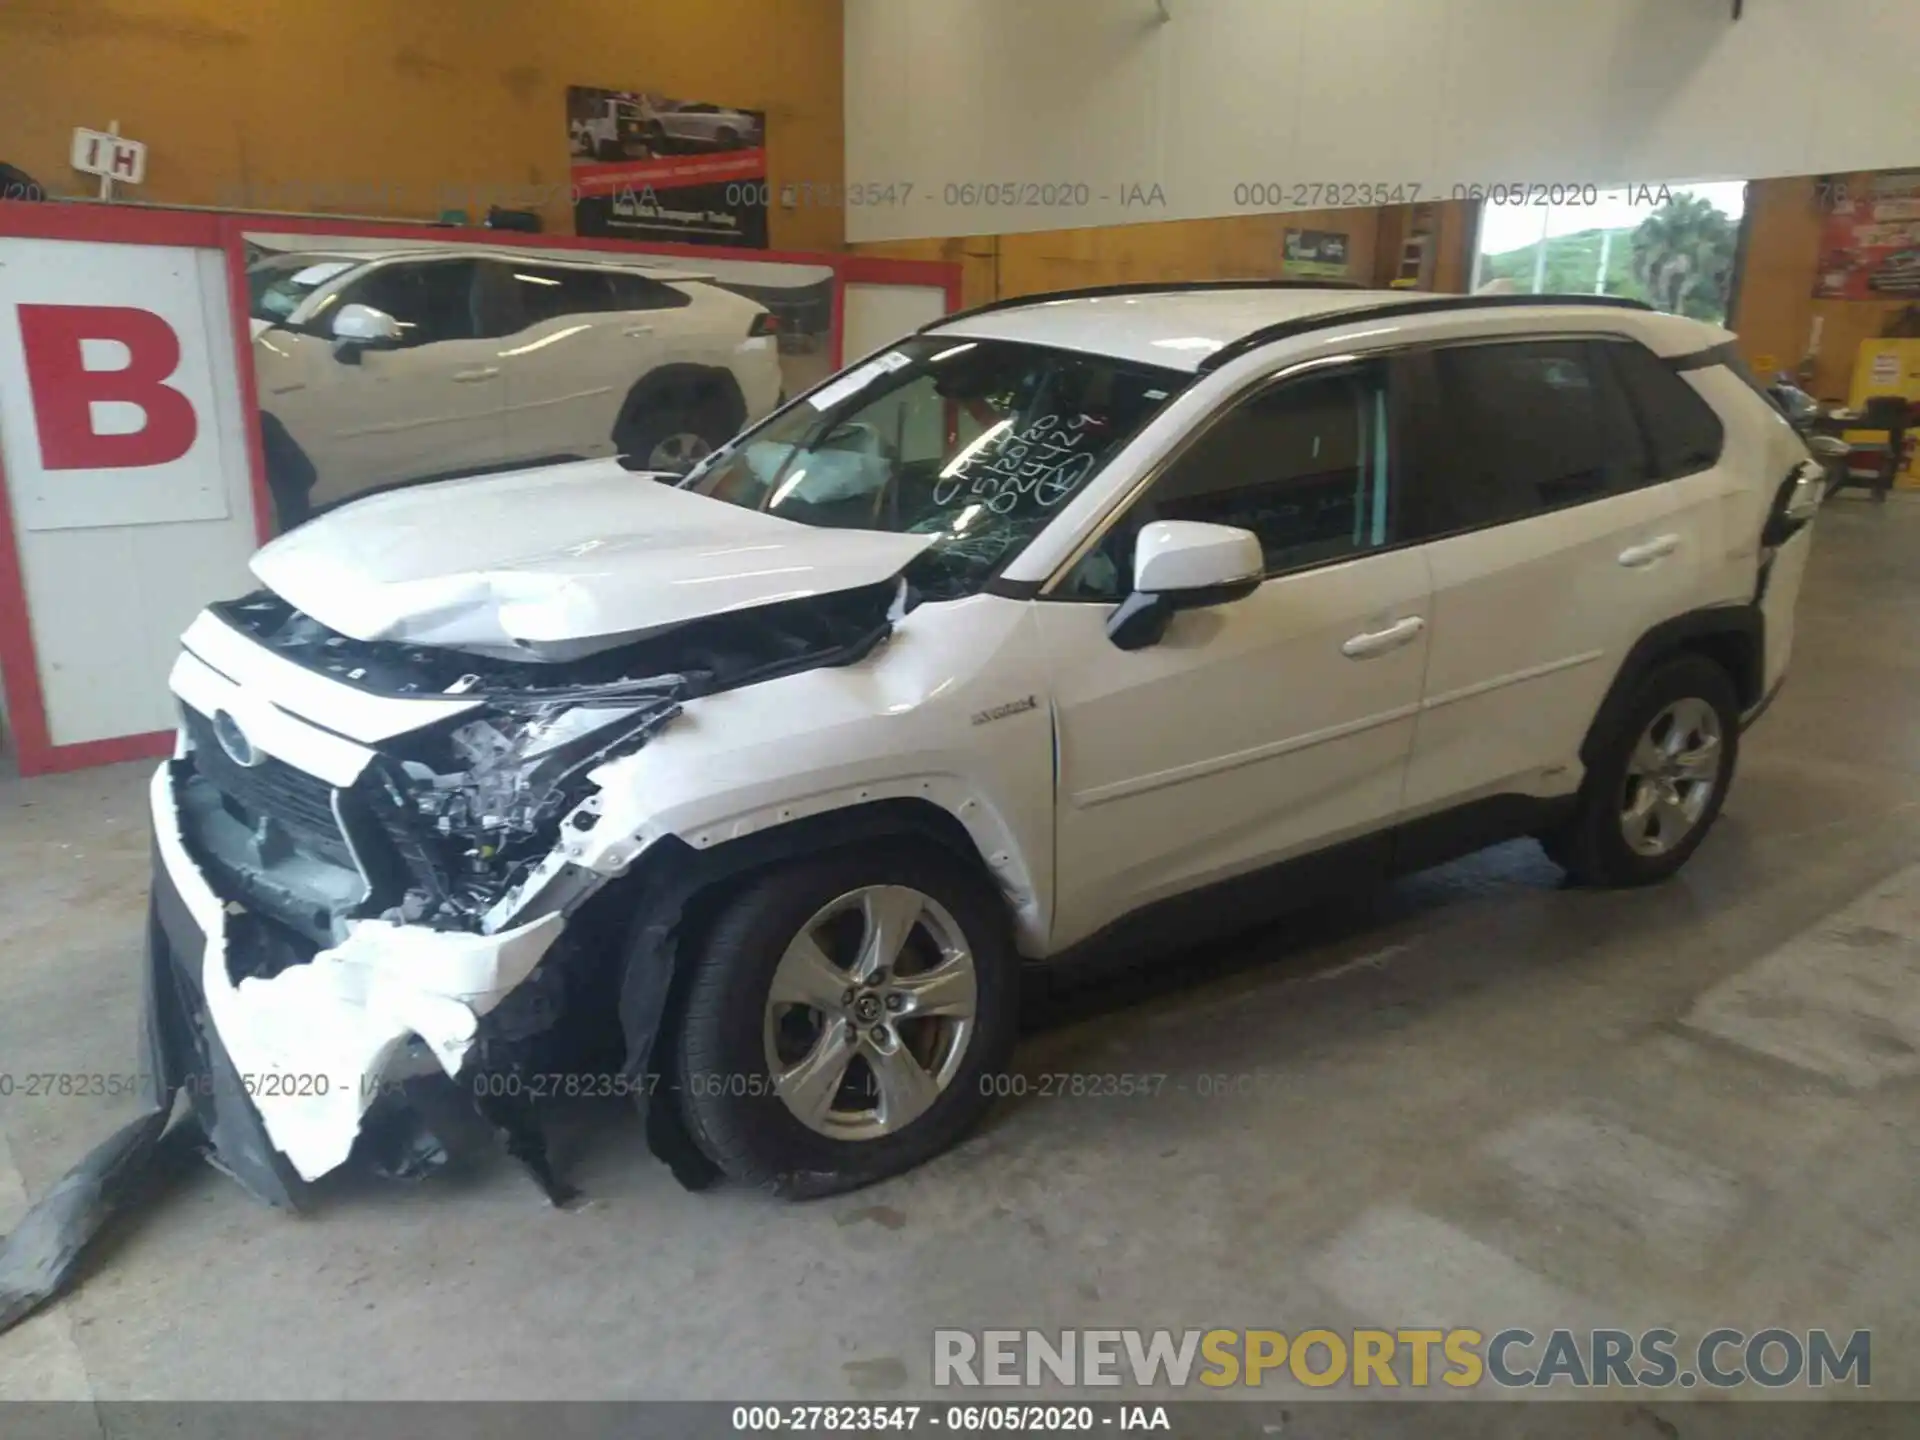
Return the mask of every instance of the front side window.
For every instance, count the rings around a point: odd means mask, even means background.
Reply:
[[[1385,363],[1373,363],[1282,381],[1240,402],[1206,429],[1068,577],[1058,594],[1069,599],[1119,599],[1131,589],[1132,550],[1139,531],[1152,520],[1191,520],[1250,529],[1260,540],[1269,577],[1345,558],[1395,543]]]
[[[1421,469],[1438,532],[1507,523],[1634,488],[1650,479],[1650,461],[1630,407],[1599,342],[1571,339],[1485,343],[1444,347],[1434,352],[1436,448]]]
[[[333,310],[350,303],[365,304],[389,314],[400,324],[403,348],[452,340],[477,338],[482,334],[477,305],[475,262],[467,259],[383,264],[337,294]]]
[[[247,272],[250,316],[255,319],[276,323],[286,322],[303,303],[319,289],[360,263],[350,259],[305,255],[281,255],[258,261]]]
[[[907,576],[930,599],[973,594],[1017,555],[1191,377],[1104,357],[998,340],[916,336],[830,382],[735,441],[692,472],[682,484],[705,495],[807,524],[934,536],[933,542]]]

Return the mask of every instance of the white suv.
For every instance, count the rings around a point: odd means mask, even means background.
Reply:
[[[361,492],[402,483],[559,459],[626,455],[650,469],[682,472],[778,403],[781,385],[775,318],[764,307],[687,270],[529,256],[509,249],[463,249],[279,254],[257,261],[249,270],[251,321],[268,479],[281,529]]]
[[[988,1105],[1013,1042],[1021,968],[1096,946],[1175,944],[1508,837],[1534,835],[1581,881],[1630,886],[1671,876],[1704,839],[1728,793],[1741,731],[1781,683],[1822,472],[1739,365],[1726,332],[1620,302],[1427,296],[1240,284],[1043,296],[951,317],[851,368],[735,440],[675,488],[594,463],[407,490],[359,502],[266,547],[253,564],[266,589],[200,616],[171,679],[185,718],[178,757],[155,776],[154,1028],[165,1074],[191,1080],[225,1166],[274,1199],[344,1160],[384,1082],[422,1068],[455,1077],[535,1155],[507,1096],[632,1093],[647,1106],[650,1143],[691,1184],[721,1172],[792,1196],[830,1192],[900,1171],[951,1145]]]

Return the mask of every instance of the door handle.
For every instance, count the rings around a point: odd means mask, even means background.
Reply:
[[[1357,659],[1371,658],[1399,648],[1415,640],[1424,631],[1424,620],[1420,617],[1408,617],[1380,631],[1364,632],[1349,639],[1341,647],[1342,653],[1349,658]]]
[[[650,325],[638,325],[625,328],[623,334],[629,338],[639,338],[654,334],[654,327]]]
[[[451,377],[454,381],[462,383],[470,383],[484,381],[497,376],[500,372],[499,367],[490,366],[456,372]]]
[[[1618,555],[1618,563],[1629,568],[1643,568],[1675,552],[1680,546],[1680,536],[1676,534],[1665,534],[1645,543],[1629,547]]]

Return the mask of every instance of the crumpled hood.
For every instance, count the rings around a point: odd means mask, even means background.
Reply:
[[[426,485],[372,496],[327,514],[266,545],[250,564],[265,586],[330,628],[359,640],[390,640],[530,658],[567,659],[698,618],[884,582],[929,545],[933,537],[808,526],[700,496],[601,460]]]

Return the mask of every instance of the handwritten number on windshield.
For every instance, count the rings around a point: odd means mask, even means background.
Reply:
[[[945,510],[963,496],[998,515],[1009,515],[1026,497],[1043,510],[1057,505],[1070,495],[1096,464],[1094,453],[1078,448],[1099,425],[1085,413],[1067,421],[1052,413],[1019,430],[1012,430],[963,462],[934,486],[933,504]]]

